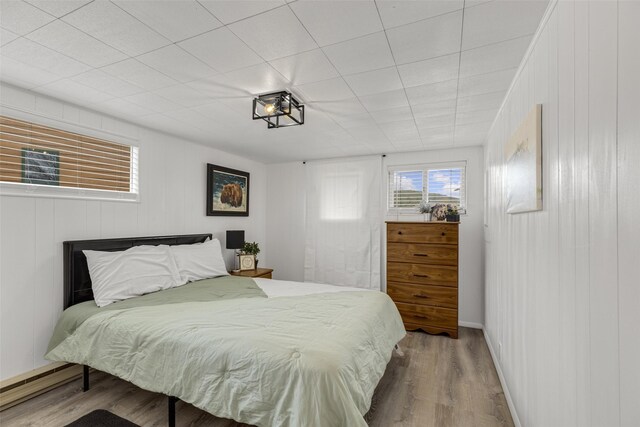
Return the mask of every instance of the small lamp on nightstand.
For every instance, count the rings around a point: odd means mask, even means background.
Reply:
[[[234,249],[234,271],[238,271],[237,268],[237,263],[238,255],[237,250],[242,248],[245,242],[245,234],[244,230],[226,230],[226,249]]]

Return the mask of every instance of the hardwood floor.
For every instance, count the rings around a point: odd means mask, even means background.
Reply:
[[[417,332],[411,333],[400,343],[404,356],[395,353],[374,395],[371,410],[365,417],[370,426],[380,427],[513,426],[505,398],[481,330],[461,328],[459,340]],[[81,380],[72,382],[0,413],[1,427],[18,426],[39,426],[54,427],[63,426],[95,409],[105,409],[143,426],[166,426],[167,398],[141,389],[107,374],[97,372],[91,375],[91,390],[86,393],[81,392]],[[177,425],[181,427],[190,426],[235,427],[244,426],[233,421],[220,419],[180,401],[177,405]]]

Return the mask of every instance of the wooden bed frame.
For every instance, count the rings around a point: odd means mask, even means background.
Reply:
[[[135,246],[146,245],[176,245],[200,243],[212,238],[212,234],[194,234],[190,235],[179,235],[144,237],[67,241],[63,242],[63,259],[64,309],[82,302],[93,300],[93,295],[87,262],[83,250],[112,251],[123,251]],[[178,399],[172,396],[168,396],[168,423],[170,427],[175,427],[175,405]],[[85,365],[83,369],[83,389],[86,393],[89,389],[89,366]]]

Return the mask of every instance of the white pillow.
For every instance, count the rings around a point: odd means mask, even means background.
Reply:
[[[114,302],[157,291],[171,288],[182,284],[176,264],[167,245],[152,246],[145,245],[133,247],[125,251],[111,252],[84,250],[92,282],[92,287],[95,301],[98,306],[102,307]]]
[[[203,243],[199,243],[186,245],[179,245],[169,246],[175,260],[181,279],[182,284],[193,281],[226,275],[228,274],[224,260],[222,256],[221,246],[218,239],[213,239]]]

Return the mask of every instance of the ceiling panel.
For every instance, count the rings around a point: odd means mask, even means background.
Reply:
[[[207,65],[176,45],[170,45],[137,57],[139,61],[156,70],[180,82],[187,82],[205,78],[218,73]]]
[[[516,72],[516,68],[506,70],[469,77],[461,78],[459,82],[458,96],[463,97],[488,93],[507,90]]]
[[[151,28],[165,37],[174,42],[198,35],[222,26],[222,23],[197,2],[192,0],[177,1],[173,0],[120,0],[114,2],[120,7]]]
[[[216,30],[194,37],[179,43],[179,46],[217,71],[223,73],[229,72],[238,69],[262,63],[265,61],[227,28],[221,28]]]
[[[93,0],[27,0],[28,3],[58,18],[71,12],[91,2]]]
[[[463,12],[458,11],[388,30],[387,35],[397,64],[404,64],[454,53],[460,50],[461,27]]]
[[[248,45],[265,59],[270,60],[292,55],[317,48],[317,45],[291,10],[287,7],[281,7],[232,24],[228,27]]]
[[[405,107],[409,105],[404,89],[400,89],[392,91],[369,95],[359,97],[360,101],[369,112],[401,107]]]
[[[307,52],[271,61],[270,64],[286,78],[296,85],[320,81],[333,78],[340,75],[321,49],[316,49]]]
[[[374,111],[370,113],[374,120],[378,123],[386,123],[406,120],[412,117],[412,109],[408,106],[404,106],[402,107],[390,108],[382,110]]]
[[[134,56],[148,52],[170,44],[169,40],[148,27],[114,4],[106,1],[95,1],[61,18],[61,19],[97,39],[129,55]]]
[[[436,58],[420,61],[398,66],[398,70],[405,86],[410,87],[441,82],[458,78],[458,73],[460,62],[460,53],[447,55]]]
[[[17,85],[29,89],[59,80],[61,76],[54,74],[47,70],[42,69],[15,60],[6,56],[0,58],[0,74],[2,81]]]
[[[441,0],[419,1],[404,1],[382,0],[377,2],[378,8],[385,28],[391,28],[412,23],[418,21],[462,9],[464,4],[464,0]]]
[[[51,49],[78,60],[92,67],[99,67],[123,60],[129,58],[125,54],[101,42],[70,25],[58,20],[57,20],[32,32],[25,37]]]
[[[322,101],[335,101],[345,99],[353,98],[355,95],[346,83],[342,77],[306,84],[294,87],[294,91],[302,95],[305,101],[313,102]]]
[[[458,80],[450,80],[443,82],[428,85],[424,85],[408,88],[406,88],[406,93],[411,105],[429,104],[457,98]]]
[[[371,1],[297,1],[290,5],[294,12],[311,35],[320,46],[333,44],[383,30],[375,2]]]
[[[0,28],[0,46],[2,46],[14,40],[19,37],[18,35],[11,32],[2,28]]]
[[[103,71],[113,76],[148,90],[153,90],[173,85],[177,83],[177,81],[161,73],[134,59],[130,59],[110,65],[102,68]]]
[[[361,96],[368,95],[395,90],[404,88],[403,86],[396,67],[390,67],[388,68],[345,76],[345,80],[349,85],[356,95]]]
[[[385,32],[379,32],[374,34],[329,46],[323,48],[328,57],[341,74],[345,75],[385,68],[394,65],[394,61],[385,36]]]
[[[530,43],[530,37],[526,36],[511,40],[481,47],[461,52],[460,73],[460,77],[465,77],[518,67]]]
[[[236,0],[227,1],[217,0],[199,0],[199,3],[209,10],[212,14],[225,24],[229,24],[233,22],[253,16],[278,7],[285,5],[283,0],[270,1],[268,0],[244,0],[240,1]]]
[[[465,50],[489,44],[503,41],[534,33],[547,6],[547,0],[521,0],[519,1],[492,1],[467,9],[465,13],[462,49]]]
[[[506,89],[501,91],[493,92],[458,98],[457,103],[457,112],[468,112],[480,110],[498,109],[506,95]]]
[[[54,20],[54,17],[31,5],[23,1],[11,0],[2,0],[0,3],[0,27],[10,31],[18,35],[24,35]]]
[[[154,93],[172,101],[184,107],[194,107],[212,102],[210,96],[206,93],[197,90],[187,85],[180,84],[180,85],[171,86],[156,90]]]
[[[71,80],[75,82],[103,92],[116,97],[122,97],[145,91],[140,87],[108,74],[98,69],[95,69],[72,77]]]
[[[74,59],[68,57],[24,38],[20,38],[2,47],[2,56],[7,57],[34,67],[45,70],[61,77],[69,77],[89,70],[90,67]]]

